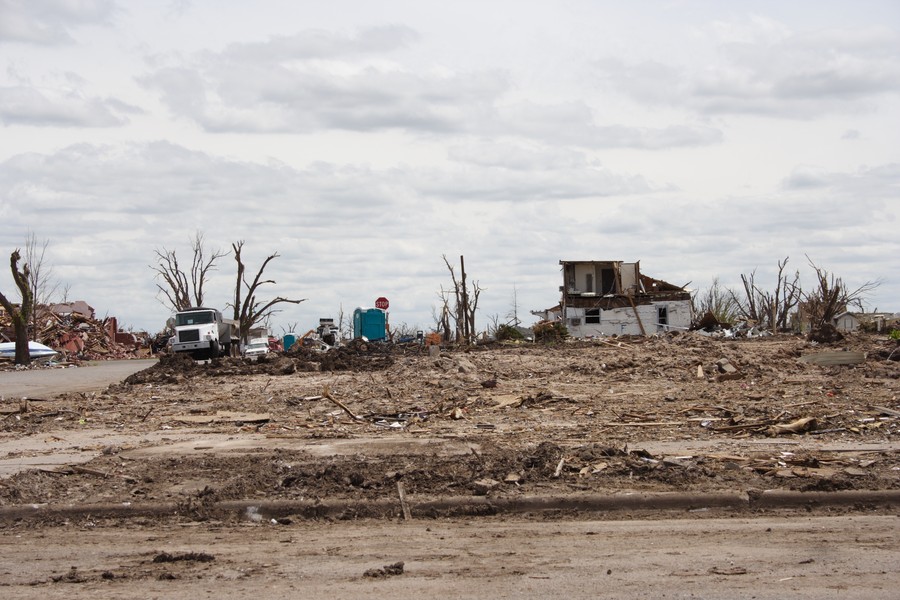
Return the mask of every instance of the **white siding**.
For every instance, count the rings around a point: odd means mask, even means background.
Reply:
[[[641,335],[641,329],[632,307],[600,310],[600,324],[586,323],[585,309],[568,307],[565,324],[571,336],[577,338],[616,335]],[[660,332],[672,330],[687,330],[691,323],[691,309],[689,301],[670,301],[636,306],[646,334],[650,335]],[[658,307],[666,307],[669,323],[665,326],[658,325]],[[572,320],[577,320],[578,324],[574,324]]]

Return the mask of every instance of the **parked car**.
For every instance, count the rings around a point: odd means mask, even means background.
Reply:
[[[267,338],[254,338],[248,343],[244,349],[243,353],[244,357],[257,358],[260,356],[266,355],[269,351],[268,341]]]

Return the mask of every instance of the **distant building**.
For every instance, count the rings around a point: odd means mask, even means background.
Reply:
[[[833,321],[835,328],[842,332],[853,332],[863,329],[867,329],[871,331],[880,332],[884,330],[887,325],[898,320],[897,315],[890,313],[874,313],[852,312],[846,311],[836,316]]]
[[[647,335],[674,330],[686,330],[691,326],[692,312],[690,292],[681,287],[640,274],[640,262],[628,263],[620,261],[570,261],[560,260],[563,282],[561,288],[560,316],[572,337],[580,338],[604,335]],[[548,309],[548,315],[555,309]]]

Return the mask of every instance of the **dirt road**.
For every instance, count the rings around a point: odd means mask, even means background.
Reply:
[[[13,526],[0,532],[0,586],[5,597],[18,599],[91,598],[95,600],[133,598],[253,598],[261,600],[297,597],[334,599],[384,597],[407,600],[430,598],[647,598],[867,599],[893,597],[900,582],[900,524],[897,516],[858,516],[834,517],[541,522],[497,519],[323,523],[317,522],[224,524],[217,522],[155,524],[87,521],[54,527]]]

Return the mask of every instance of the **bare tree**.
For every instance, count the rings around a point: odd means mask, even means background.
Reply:
[[[30,319],[31,337],[36,338],[38,330],[38,321],[40,317],[41,307],[45,307],[51,303],[59,287],[59,283],[54,280],[52,274],[52,266],[45,263],[46,250],[49,244],[49,240],[38,241],[34,233],[30,232],[26,238],[24,264],[28,266],[29,272],[28,280],[31,291],[32,305],[30,309]]]
[[[405,338],[415,337],[415,336],[419,330],[418,324],[410,325],[404,322],[391,327],[391,337],[392,341],[396,338],[397,340]]]
[[[498,331],[501,326],[500,320],[500,316],[497,312],[493,314],[488,316],[487,319],[488,319],[487,334],[492,337],[496,337]]]
[[[473,282],[470,289],[467,284],[464,257],[460,255],[460,276],[458,280],[454,268],[449,262],[444,254],[442,257],[450,273],[453,289],[446,293],[441,289],[441,296],[446,297],[445,306],[448,306],[449,294],[453,294],[455,302],[453,316],[456,327],[456,342],[474,343],[476,334],[475,325],[475,314],[480,294],[483,290],[479,286],[477,281]]]
[[[516,327],[520,326],[521,322],[518,316],[519,308],[517,289],[517,287],[514,283],[513,288],[511,303],[509,311],[506,315],[507,320],[506,324]]]
[[[270,262],[280,256],[277,252],[269,255],[263,262],[252,281],[248,282],[245,277],[246,267],[242,259],[243,239],[232,244],[234,258],[237,263],[237,275],[233,302],[234,318],[239,324],[241,340],[247,340],[250,329],[256,324],[266,320],[276,311],[274,307],[284,303],[299,304],[306,299],[287,299],[279,296],[269,301],[257,299],[257,293],[260,287],[266,284],[275,284],[275,280],[263,279],[263,273]]]
[[[9,315],[12,321],[16,338],[15,343],[15,364],[25,365],[30,364],[31,360],[28,344],[28,327],[32,310],[34,305],[30,280],[30,269],[28,264],[24,263],[20,271],[18,264],[21,258],[20,249],[15,249],[10,256],[10,267],[14,282],[20,293],[21,303],[15,307],[1,291],[0,294],[0,304]]]
[[[191,307],[204,305],[204,290],[210,271],[215,270],[218,259],[228,255],[228,252],[217,250],[210,252],[205,248],[203,232],[197,231],[191,240],[192,260],[189,272],[185,272],[180,265],[175,251],[164,248],[155,250],[158,264],[149,266],[164,283],[157,283],[158,292],[167,299],[162,303],[171,307],[177,312]]]
[[[352,327],[351,318],[346,315],[342,303],[339,306],[337,326],[341,341],[350,339],[352,335],[351,328]]]
[[[701,294],[692,295],[692,312],[698,319],[702,319],[705,315],[711,314],[719,323],[730,324],[737,320],[740,313],[740,308],[734,296],[734,292],[722,286],[716,276],[710,286]]]
[[[452,341],[451,316],[452,312],[449,306],[449,291],[444,290],[443,286],[437,295],[441,302],[440,307],[432,305],[432,316],[435,326],[435,330],[441,333],[442,340],[446,342]]]
[[[803,295],[803,308],[813,328],[817,329],[832,322],[836,316],[854,305],[862,311],[864,299],[881,284],[880,280],[866,282],[854,290],[850,290],[843,282],[841,278],[836,278],[834,274],[817,266],[807,255],[807,260],[815,272],[817,283],[816,287],[810,292]]]
[[[755,270],[748,275],[741,275],[745,295],[741,299],[731,290],[731,297],[737,307],[738,314],[744,318],[757,324],[774,330],[779,329],[783,330],[788,328],[791,314],[798,304],[801,298],[802,292],[799,272],[795,272],[790,278],[786,275],[785,271],[789,258],[778,262],[778,273],[774,292],[763,291],[755,282]]]

